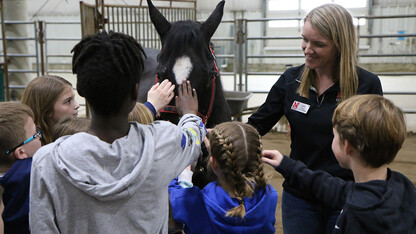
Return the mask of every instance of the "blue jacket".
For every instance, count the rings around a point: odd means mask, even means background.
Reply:
[[[216,182],[212,182],[206,185],[202,191],[197,187],[182,189],[175,178],[169,186],[170,198],[173,216],[175,222],[184,224],[184,229],[185,233],[275,233],[275,212],[277,204],[277,193],[273,187],[269,185],[264,189],[257,189],[252,198],[244,198],[244,202],[246,210],[246,215],[244,219],[233,217],[226,217],[225,215],[228,210],[238,205],[237,199],[231,198],[225,190]]]
[[[4,227],[5,233],[30,233],[28,217],[29,213],[29,198],[30,176],[32,158],[28,158],[21,160],[17,160],[0,180],[0,184],[4,189],[3,197],[4,209],[2,216],[4,223]]]

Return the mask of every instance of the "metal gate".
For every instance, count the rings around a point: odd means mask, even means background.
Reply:
[[[81,22],[83,31],[83,35],[94,33],[101,29],[108,31],[122,32],[135,38],[143,47],[152,48],[161,48],[159,37],[154,27],[151,23],[147,5],[144,5],[142,0],[141,0],[139,5],[135,6],[129,5],[116,5],[104,4],[102,0],[100,1],[96,0],[96,6],[89,5],[82,2],[80,2],[81,16]],[[160,11],[165,16],[167,20],[171,22],[183,20],[196,20],[196,0],[154,0],[153,3]],[[93,15],[95,19],[91,19]]]

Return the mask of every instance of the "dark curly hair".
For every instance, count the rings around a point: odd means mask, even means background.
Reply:
[[[140,44],[132,37],[122,33],[108,32],[103,31],[93,35],[86,36],[72,49],[73,55],[72,63],[73,69],[73,73],[77,75],[77,90],[80,95],[85,98],[95,112],[105,115],[111,115],[119,112],[122,105],[126,98],[134,92],[135,85],[139,83],[142,72],[144,68],[144,60],[145,54]]]

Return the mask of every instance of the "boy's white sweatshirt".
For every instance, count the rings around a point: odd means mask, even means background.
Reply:
[[[164,121],[157,121],[150,125],[142,125],[135,122],[131,123],[129,132],[127,136],[120,138],[109,144],[92,135],[85,133],[79,133],[72,136],[65,136],[52,143],[41,148],[33,158],[30,193],[30,227],[32,233],[163,233],[167,233],[168,211],[168,186],[172,179],[178,176],[182,170],[200,155],[200,146],[206,134],[206,130],[199,117],[192,115],[184,115],[177,126]]]

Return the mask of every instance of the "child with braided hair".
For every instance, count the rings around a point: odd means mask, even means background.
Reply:
[[[261,159],[262,144],[260,135],[252,126],[238,122],[227,122],[218,125],[210,131],[209,143],[210,157],[208,168],[216,175],[217,181],[211,182],[201,190],[197,187],[192,187],[191,179],[193,174],[188,168],[183,171],[180,176],[171,183],[169,188],[172,211],[175,222],[183,225],[185,233],[275,233],[275,213],[277,202],[277,193],[273,187],[266,182]]]

